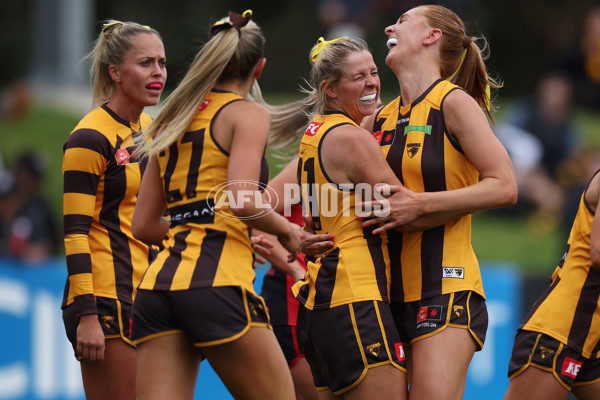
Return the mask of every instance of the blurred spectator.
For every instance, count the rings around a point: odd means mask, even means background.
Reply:
[[[554,54],[548,62],[551,68],[564,70],[573,81],[574,93],[574,99],[576,104],[597,110],[600,105],[600,6],[590,10],[586,15],[581,24],[581,32],[576,42],[572,44],[568,50],[558,54]]]
[[[545,219],[549,228],[555,228],[562,219],[568,193],[581,176],[573,176],[573,157],[578,146],[577,141],[580,136],[572,114],[573,86],[568,76],[558,71],[552,71],[542,76],[537,84],[534,96],[527,100],[517,100],[509,105],[503,123],[497,126],[495,132],[507,149],[513,161],[519,187],[519,201],[513,211],[535,211],[538,223]]]
[[[14,121],[18,121],[25,117],[31,108],[32,99],[30,87],[25,81],[18,81],[10,85],[0,92],[0,118],[6,118]]]
[[[5,184],[0,194],[0,220],[2,224],[0,228],[0,255],[17,258],[27,264],[39,264],[46,260],[57,252],[59,241],[59,237],[53,215],[47,201],[39,194],[44,170],[44,159],[38,154],[31,152],[26,152],[17,158],[12,173],[13,177],[12,184]]]
[[[365,39],[365,28],[361,22],[360,17],[364,17],[368,11],[368,2],[357,0],[319,0],[317,10],[319,19],[323,24],[326,30],[325,39],[329,40],[342,37],[348,37]]]

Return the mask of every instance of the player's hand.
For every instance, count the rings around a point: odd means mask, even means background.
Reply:
[[[105,336],[99,321],[97,313],[80,316],[77,331],[77,345],[76,349],[77,359],[81,361],[101,362],[104,358],[105,344]]]

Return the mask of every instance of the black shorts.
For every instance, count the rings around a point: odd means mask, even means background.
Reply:
[[[124,303],[116,299],[101,297],[95,297],[98,314],[98,318],[106,339],[120,338],[133,347],[131,337],[131,321],[132,305],[128,303]],[[75,352],[77,347],[77,331],[79,320],[75,313],[75,306],[72,304],[63,308],[62,312],[63,320],[68,340],[70,341]]]
[[[427,338],[439,333],[447,327],[453,327],[467,329],[473,337],[476,343],[478,351],[482,349],[485,339],[488,323],[488,315],[485,300],[477,293],[470,291],[462,291],[432,297],[412,302],[392,302],[391,307],[398,331],[402,338],[411,344],[419,340]]]
[[[300,350],[297,335],[296,326],[284,325],[273,325],[272,327],[278,342],[282,350],[288,364],[290,368],[294,366],[299,359],[304,357],[304,355]]]
[[[239,286],[224,286],[200,288],[177,291],[160,291],[138,290],[133,307],[133,322],[132,339],[138,344],[159,336],[185,332],[189,337],[194,345],[199,347],[215,345],[229,342],[237,339],[247,332],[251,326],[258,326],[269,327],[269,319],[263,299]]]
[[[406,373],[406,363],[402,341],[395,328],[389,304],[378,301],[364,301],[339,306],[324,310],[308,310],[301,306],[298,312],[297,333],[300,346],[312,371],[314,383],[318,390],[328,389],[337,395],[346,392],[359,384],[366,374],[368,369],[382,365],[390,364]]]
[[[551,373],[566,390],[571,390],[572,386],[592,384],[600,381],[600,359],[588,359],[582,356],[581,352],[570,347],[547,335],[536,332],[519,329],[516,334],[511,357],[508,374],[510,381],[532,366]]]

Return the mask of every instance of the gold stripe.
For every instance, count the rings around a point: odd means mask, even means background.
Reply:
[[[80,215],[92,217],[94,216],[95,206],[96,200],[96,196],[87,194],[79,193],[69,193],[63,193],[63,207],[66,215]]]
[[[104,157],[99,153],[89,149],[76,147],[78,148],[70,148],[65,151],[63,159],[63,171],[77,171],[86,172],[97,175],[102,175],[107,163]]]
[[[134,345],[136,346],[144,342],[160,337],[175,334],[182,334],[186,333],[182,330],[178,329],[179,330],[173,330],[161,332],[149,335],[133,341]]]
[[[93,286],[92,273],[81,273],[68,276],[70,287],[70,293],[73,293],[74,296],[85,294],[93,294],[94,292]]]
[[[353,303],[349,303],[348,306],[355,335],[357,342],[363,361],[364,368],[362,374],[357,378],[355,382],[341,390],[333,392],[335,395],[339,395],[352,389],[358,385],[364,378],[368,370],[368,364],[363,349],[362,341],[361,340],[356,321],[353,307]]]
[[[66,236],[64,240],[65,250],[66,256],[77,254],[90,254],[90,249],[88,240],[88,236],[83,234],[74,234]]]
[[[119,325],[119,329],[121,336],[122,339],[128,344],[135,347],[135,345],[131,339],[126,335],[124,333],[122,317],[122,310],[121,303],[119,300],[115,300],[117,305],[118,317]]]

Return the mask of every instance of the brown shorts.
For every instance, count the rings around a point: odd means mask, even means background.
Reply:
[[[406,364],[403,346],[394,324],[389,304],[378,301],[364,301],[339,306],[324,310],[308,310],[300,305],[298,313],[297,333],[300,346],[311,369],[315,385],[318,390],[330,390],[337,395],[352,389],[362,381],[369,368],[390,364],[406,373]]]
[[[133,347],[131,337],[131,320],[132,304],[124,303],[116,299],[101,297],[95,297],[98,314],[98,318],[106,339],[120,338]],[[67,337],[71,343],[75,352],[77,347],[77,331],[79,320],[75,314],[75,308],[72,304],[63,308],[62,315]]]
[[[269,319],[263,299],[241,287],[233,286],[199,288],[177,291],[161,291],[139,290],[134,301],[132,338],[136,345],[159,336],[185,332],[190,338],[194,345],[199,347],[215,345],[229,342],[237,339],[247,332],[251,326],[258,326],[269,327]]]
[[[532,331],[518,330],[515,339],[512,352],[512,357],[509,363],[508,375],[510,380],[514,379],[530,366],[552,373],[559,383],[569,391],[574,386],[592,384],[600,381],[600,359],[588,359],[582,356],[580,352],[547,335]]]
[[[399,334],[408,344],[441,333],[447,327],[452,327],[466,329],[470,332],[476,342],[478,351],[482,349],[485,339],[488,323],[488,315],[485,300],[477,293],[470,291],[463,291],[454,293],[445,294],[412,302],[391,302],[391,308]]]
[[[282,350],[288,364],[291,368],[297,363],[300,358],[304,358],[304,354],[300,350],[297,335],[297,331],[296,326],[284,325],[273,325],[272,327],[278,342]]]

